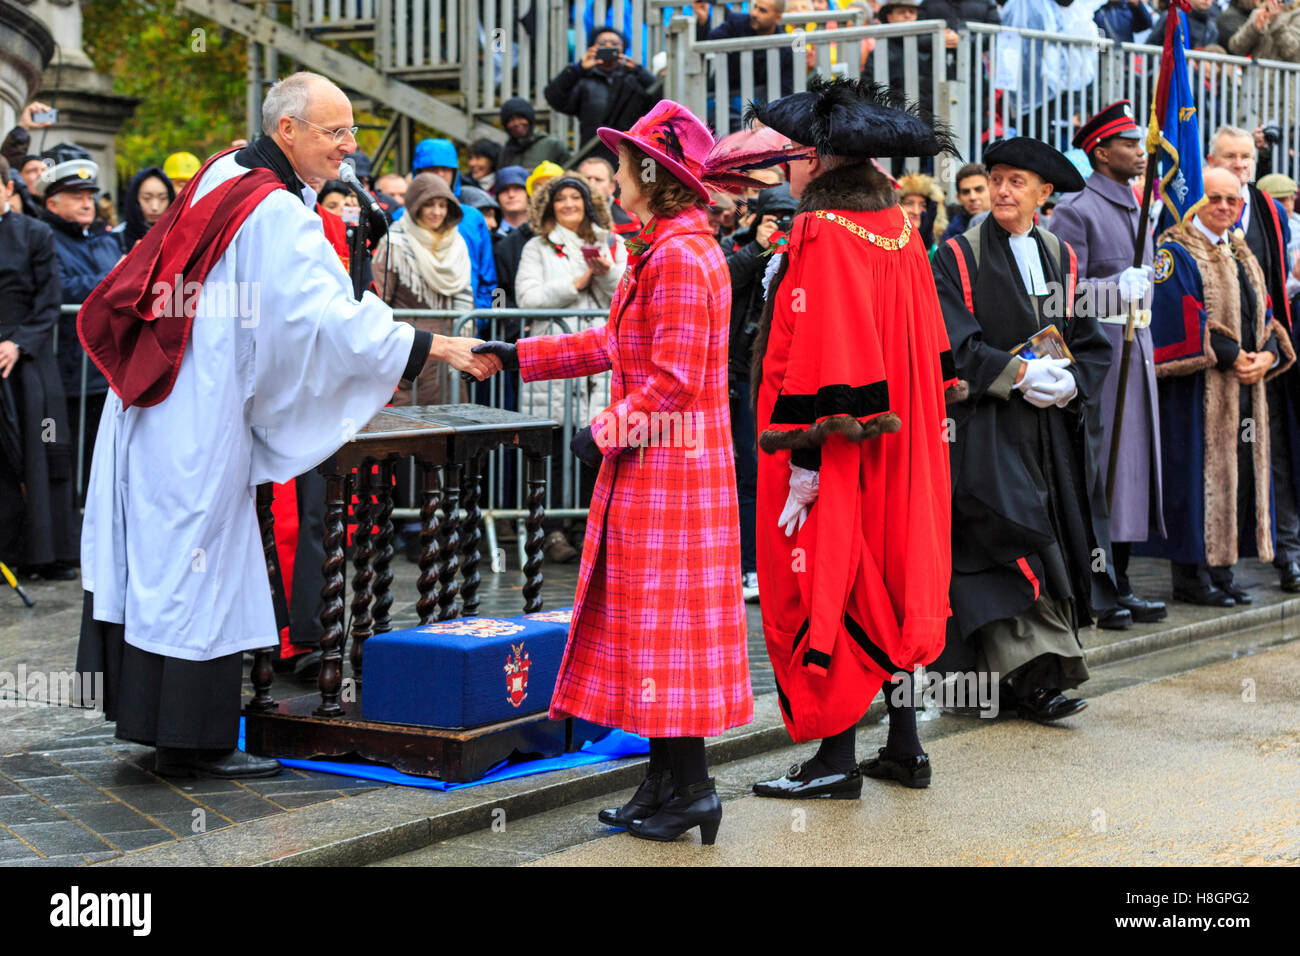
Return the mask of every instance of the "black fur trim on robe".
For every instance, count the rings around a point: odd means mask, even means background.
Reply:
[[[884,210],[897,204],[896,193],[888,178],[869,161],[830,169],[808,184],[796,210],[796,215],[821,209],[871,212]],[[863,423],[845,415],[837,415],[813,426],[804,432],[769,431],[760,436],[759,447],[769,453],[780,449],[821,447],[830,433],[840,434],[850,441],[862,441],[899,430],[901,422],[893,412]],[[776,292],[787,270],[789,258],[786,254],[770,284],[752,350],[750,387],[751,405],[756,415],[759,390],[763,375],[762,364],[768,342]],[[945,402],[950,404],[964,400],[969,394],[967,383],[960,380],[945,389]],[[946,381],[952,354],[947,353],[947,365],[940,356]]]

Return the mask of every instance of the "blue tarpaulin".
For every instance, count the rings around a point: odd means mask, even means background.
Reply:
[[[462,783],[450,783],[432,778],[408,774],[383,766],[369,763],[315,760],[280,759],[281,763],[287,767],[333,774],[397,785],[448,791],[572,767],[586,765],[648,753],[648,739],[619,730],[612,730],[599,741],[587,741],[580,751],[553,757],[512,762],[503,761],[478,780]],[[238,746],[241,751],[245,746],[244,720],[241,716]]]

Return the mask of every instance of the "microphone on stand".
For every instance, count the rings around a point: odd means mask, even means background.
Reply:
[[[351,188],[361,205],[369,213],[370,227],[374,240],[382,237],[386,232],[388,227],[387,218],[382,209],[357,178],[354,167],[349,162],[341,162],[339,170],[339,179]]]

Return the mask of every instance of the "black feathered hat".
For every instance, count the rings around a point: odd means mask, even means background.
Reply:
[[[1055,192],[1066,193],[1082,191],[1086,185],[1078,170],[1060,151],[1041,141],[1027,137],[1014,137],[995,142],[986,149],[983,156],[983,163],[990,172],[995,165],[1002,164],[1031,171],[1055,187]]]
[[[828,80],[815,74],[809,79],[807,92],[792,94],[765,105],[751,102],[744,113],[746,122],[754,119],[781,132],[797,144],[814,147],[819,154],[858,157],[932,156],[944,152],[958,156],[949,127],[936,121],[929,112],[914,104],[909,104],[901,94],[886,86],[859,80]]]

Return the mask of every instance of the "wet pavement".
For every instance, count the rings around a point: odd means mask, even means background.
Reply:
[[[725,808],[716,846],[701,847],[697,829],[668,845],[642,841],[596,822],[597,810],[626,800],[627,790],[472,833],[385,861],[382,865],[701,866],[977,865],[981,866],[1300,865],[1300,642],[1294,642],[1150,681],[1143,678],[1160,668],[1194,663],[1186,649],[1161,652],[1137,665],[1099,667],[1101,681],[1087,709],[1050,727],[1018,719],[941,718],[920,727],[935,773],[931,788],[912,791],[892,782],[865,780],[861,799],[795,801],[758,798],[749,791],[752,781],[771,778],[813,752],[808,744],[711,767]],[[858,729],[859,760],[884,742],[885,727],[878,723]]]
[[[147,863],[368,862],[434,843],[440,862],[474,857],[471,841],[493,807],[509,806],[513,829],[547,826],[547,813],[564,813],[601,793],[632,788],[641,773],[637,760],[629,760],[450,793],[391,787],[365,780],[287,769],[276,778],[248,782],[163,780],[150,773],[152,750],[115,739],[101,716],[69,707],[44,706],[0,684],[0,865],[142,864]],[[1090,630],[1081,635],[1091,663],[1159,658],[1167,647],[1204,663],[1287,638],[1291,615],[1300,614],[1300,600],[1279,592],[1274,571],[1247,561],[1237,576],[1258,599],[1252,607],[1226,611],[1173,604],[1168,621],[1118,632]],[[12,592],[0,589],[0,674],[73,670],[81,608],[80,582],[27,584],[38,606],[25,610]],[[741,799],[753,774],[784,766],[799,756],[795,750],[767,753],[787,743],[774,706],[772,677],[763,645],[757,605],[749,605],[749,655],[756,706],[756,723],[710,744],[713,761],[736,767],[726,795]],[[514,615],[522,610],[522,579],[517,570],[492,575],[484,564],[481,614]],[[569,842],[556,844],[553,833],[525,851],[483,851],[481,862],[524,862],[603,835],[578,819]],[[398,557],[394,562],[394,627],[414,625],[417,567]],[[578,566],[546,564],[543,596],[548,608],[571,604]],[[1135,588],[1145,596],[1168,596],[1167,565],[1136,559],[1132,571]],[[1150,677],[1132,677],[1136,664],[1127,665],[1122,680],[1101,668],[1085,690],[1090,694]],[[923,734],[950,734],[964,719],[949,716],[923,725]],[[280,698],[312,689],[278,678],[273,693]],[[1228,633],[1252,627],[1272,636],[1235,637]],[[983,734],[1002,727],[975,721]]]

